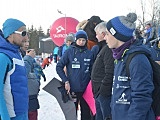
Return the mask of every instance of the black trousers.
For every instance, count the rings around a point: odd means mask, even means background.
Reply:
[[[75,106],[76,108],[76,114],[78,109],[78,104],[80,104],[81,116],[81,120],[91,120],[91,113],[90,109],[88,105],[82,96],[83,96],[83,92],[75,92],[76,98]]]

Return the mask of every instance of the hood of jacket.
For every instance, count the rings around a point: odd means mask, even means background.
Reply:
[[[3,49],[3,51],[11,51],[15,53],[18,52],[20,47],[16,45],[12,44],[1,36],[0,37],[0,53]]]
[[[151,52],[146,46],[142,44],[138,41],[136,41],[128,48],[130,49],[126,51],[126,55],[129,54],[130,54],[137,51],[141,51],[146,53],[150,56],[151,56]]]

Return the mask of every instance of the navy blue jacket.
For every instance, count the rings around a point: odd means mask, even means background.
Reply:
[[[152,92],[154,88],[153,82],[153,73],[152,68],[147,57],[143,54],[139,54],[134,57],[130,63],[129,67],[130,75],[130,79],[129,80],[126,74],[125,62],[128,55],[129,54],[135,51],[144,51],[148,53],[149,53],[149,50],[143,45],[138,46],[134,45],[131,45],[128,51],[127,50],[119,60],[115,60],[115,65],[114,76],[112,92],[111,109],[112,107],[112,120],[155,120],[155,118],[152,108],[151,110],[152,98]]]
[[[93,62],[93,55],[91,51],[86,48],[85,49],[81,49],[75,46],[71,45],[71,47],[65,51],[65,52],[60,60],[57,64],[56,69],[58,75],[59,75],[63,82],[70,81],[71,91],[76,92],[84,92],[90,80],[91,70],[91,69]],[[67,75],[65,75],[65,73],[63,69],[65,65],[67,70]]]
[[[159,49],[157,44],[156,42],[153,46],[153,47],[150,48],[151,52],[151,56],[154,61],[160,61],[160,47]]]

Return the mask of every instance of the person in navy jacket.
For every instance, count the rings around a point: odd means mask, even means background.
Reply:
[[[91,51],[87,49],[86,45],[88,37],[85,31],[81,30],[80,30],[76,33],[75,38],[76,36],[76,40],[75,44],[72,44],[69,49],[67,49],[63,55],[58,63],[57,62],[56,70],[58,74],[64,83],[65,84],[65,88],[68,92],[73,93],[73,91],[76,96],[76,103],[75,101],[76,111],[78,107],[78,105],[79,101],[80,102],[81,112],[81,120],[90,120],[91,118],[90,111],[89,107],[83,97],[82,97],[85,90],[90,80],[91,70],[91,69],[93,62],[93,55]],[[66,75],[63,68],[66,66]]]
[[[134,13],[130,13],[126,16],[119,16],[115,17],[108,21],[106,25],[107,29],[105,38],[108,44],[109,48],[111,48],[113,53],[113,56],[115,60],[114,76],[112,90],[111,110],[112,116],[112,120],[155,120],[155,116],[154,114],[151,106],[152,102],[152,93],[154,89],[153,78],[153,74],[152,67],[147,57],[143,54],[139,54],[133,57],[132,61],[130,62],[129,67],[130,76],[129,79],[126,73],[126,68],[125,66],[128,55],[136,51],[143,51],[149,54],[150,54],[150,52],[146,46],[139,43],[133,38],[133,33],[135,29],[135,22],[138,16]]]
[[[153,45],[154,46],[150,48],[151,52],[151,56],[153,60],[160,64],[160,41],[156,41],[158,42],[154,42],[156,43]]]

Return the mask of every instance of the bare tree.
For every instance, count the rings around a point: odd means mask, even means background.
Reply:
[[[145,24],[149,22],[153,25],[156,26],[160,23],[160,0],[141,0],[141,16],[138,17],[139,24],[140,24],[142,29],[144,30],[145,28]]]
[[[139,18],[139,20],[142,26],[142,27],[144,31],[145,25],[144,27],[145,19],[145,6],[146,6],[144,1],[142,0],[141,0],[141,4],[142,14],[142,22]]]

